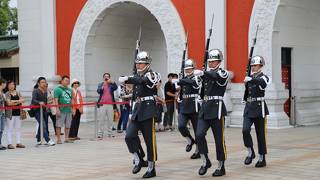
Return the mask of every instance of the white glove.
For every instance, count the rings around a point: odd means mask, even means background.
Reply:
[[[120,76],[118,81],[121,83],[123,83],[128,80],[128,76]]]
[[[248,82],[252,80],[252,77],[246,76],[244,80],[244,82]]]
[[[201,70],[194,70],[194,75],[197,76],[203,76],[204,74],[205,73]]]
[[[179,81],[179,79],[172,79],[172,83],[175,84],[177,84]]]
[[[180,89],[180,86],[176,83],[174,83],[174,85],[176,89]]]

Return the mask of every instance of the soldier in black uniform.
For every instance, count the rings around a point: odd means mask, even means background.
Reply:
[[[197,127],[198,119],[198,113],[199,105],[198,103],[199,93],[201,86],[201,78],[197,76],[194,76],[193,72],[195,67],[194,60],[189,59],[185,61],[184,70],[186,76],[181,79],[172,79],[172,83],[176,84],[181,87],[181,91],[180,91],[182,99],[180,110],[180,116],[178,124],[178,128],[182,136],[186,138],[187,141],[186,152],[190,152],[192,150],[192,146],[197,143],[191,135],[188,129],[187,125],[190,119],[193,127],[194,133],[195,135]],[[200,155],[197,146],[196,150],[190,158],[193,159],[199,159]]]
[[[267,153],[266,142],[266,116],[269,114],[267,106],[264,99],[265,93],[265,89],[269,82],[269,78],[262,72],[262,68],[265,64],[262,56],[255,56],[251,60],[250,64],[252,71],[252,76],[247,76],[244,81],[247,85],[248,89],[248,96],[245,107],[243,117],[244,117],[243,124],[243,131],[242,129],[244,144],[246,148],[247,146],[248,154],[243,164],[247,165],[251,164],[253,159],[255,158],[255,153],[253,148],[253,144],[251,134],[250,136],[251,127],[254,123],[257,137],[259,155],[259,159],[254,167],[265,167],[266,165],[265,154]]]
[[[223,59],[223,53],[218,49],[211,49],[208,54],[208,71],[195,70],[194,75],[202,77],[203,81],[203,93],[203,100],[201,108],[199,113],[199,117],[196,135],[196,139],[198,144],[199,150],[203,163],[199,170],[199,175],[203,175],[206,174],[207,170],[212,165],[208,157],[208,151],[207,142],[205,137],[208,130],[210,127],[212,129],[215,141],[216,147],[216,155],[219,162],[218,167],[212,175],[213,176],[221,176],[225,175],[225,169],[224,164],[227,155],[224,137],[224,124],[225,120],[224,117],[227,113],[223,98],[226,88],[228,81],[228,72],[220,67],[220,65]]]
[[[154,96],[157,92],[156,86],[159,82],[161,78],[159,73],[154,72],[150,69],[150,65],[152,60],[148,53],[148,52],[143,51],[138,54],[135,63],[137,70],[137,74],[132,77],[125,76],[119,77],[119,82],[129,83],[134,85],[133,93],[133,97],[135,101],[135,105],[133,107],[133,113],[131,117],[131,122],[127,128],[125,140],[129,150],[129,152],[133,154],[134,158],[134,166],[132,172],[134,174],[138,173],[143,165],[142,156],[139,149],[140,143],[138,133],[139,129],[142,133],[147,149],[147,153],[148,167],[147,171],[143,176],[143,178],[150,178],[156,176],[155,166],[155,162],[157,159],[156,141],[155,132],[155,118],[157,114],[157,108]]]

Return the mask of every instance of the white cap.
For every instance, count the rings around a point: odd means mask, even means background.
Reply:
[[[80,85],[80,83],[78,79],[72,79],[71,83],[71,87],[74,83],[79,82]]]

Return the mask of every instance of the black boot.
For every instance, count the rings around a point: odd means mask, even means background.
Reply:
[[[185,152],[190,152],[192,149],[192,147],[195,143],[195,141],[192,137],[188,137],[191,139],[191,144],[188,144],[185,149],[187,151]]]
[[[142,178],[151,178],[156,176],[156,172],[154,167],[151,171],[147,171],[143,176]]]
[[[151,178],[156,176],[155,166],[155,162],[153,162],[149,161],[148,164],[148,169],[146,173],[144,174],[142,178]]]
[[[263,159],[261,160],[259,159],[256,164],[255,167],[258,168],[265,167],[266,165],[265,155],[263,155]]]
[[[133,160],[134,168],[133,166],[132,173],[134,174],[138,174],[136,173],[140,172],[141,168],[144,164],[145,161],[143,159],[140,153],[139,152],[135,153],[137,154],[139,159],[139,163],[137,164],[135,164],[135,160]]]
[[[210,168],[212,166],[211,162],[207,157],[206,161],[206,165],[204,166],[202,165],[199,170],[198,172],[199,176],[200,174],[201,176],[206,174],[209,167]]]
[[[195,152],[195,154],[194,152],[190,158],[193,159],[200,159],[201,157],[199,152]]]
[[[142,164],[140,161],[139,164],[134,166],[132,170],[133,175],[134,174],[138,174],[136,173],[140,172],[142,165]]]
[[[252,161],[255,157],[255,153],[253,148],[251,147],[252,154],[250,155],[252,156],[247,156],[244,162],[245,165],[249,165],[253,162]]]
[[[224,165],[224,161],[222,161],[218,163],[222,163],[221,166],[222,167],[217,168],[213,174],[211,175],[215,177],[226,175],[224,174],[226,174]]]

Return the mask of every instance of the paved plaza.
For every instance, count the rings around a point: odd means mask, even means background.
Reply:
[[[88,179],[99,179],[103,180],[114,179],[140,179],[146,169],[144,169],[137,175],[131,174],[132,162],[132,156],[128,153],[124,138],[124,134],[116,134],[116,138],[106,138],[102,140],[93,140],[94,123],[82,123],[80,126],[80,134],[81,140],[71,144],[64,144],[51,147],[35,147],[35,121],[28,120],[22,123],[23,133],[23,141],[27,148],[25,149],[19,149],[0,151],[0,179],[22,179],[26,180],[41,179],[67,179],[71,180]],[[267,139],[268,148],[267,163],[267,167],[260,169],[254,168],[254,165],[244,167],[243,162],[246,152],[242,144],[242,136],[240,128],[227,128],[225,134],[228,156],[226,163],[226,167],[227,175],[219,179],[278,179],[282,180],[307,179],[320,180],[320,126],[313,126],[311,127],[303,127],[278,130],[268,130]],[[213,162],[213,166],[204,177],[199,177],[197,171],[201,164],[201,160],[189,160],[190,153],[184,152],[185,146],[185,142],[178,132],[173,132],[163,132],[157,133],[158,150],[157,175],[156,179],[218,179],[210,176],[217,164],[215,159],[214,144],[211,131],[208,137],[210,152],[210,157]],[[6,136],[3,141],[6,143]],[[254,130],[252,132],[255,138]]]

